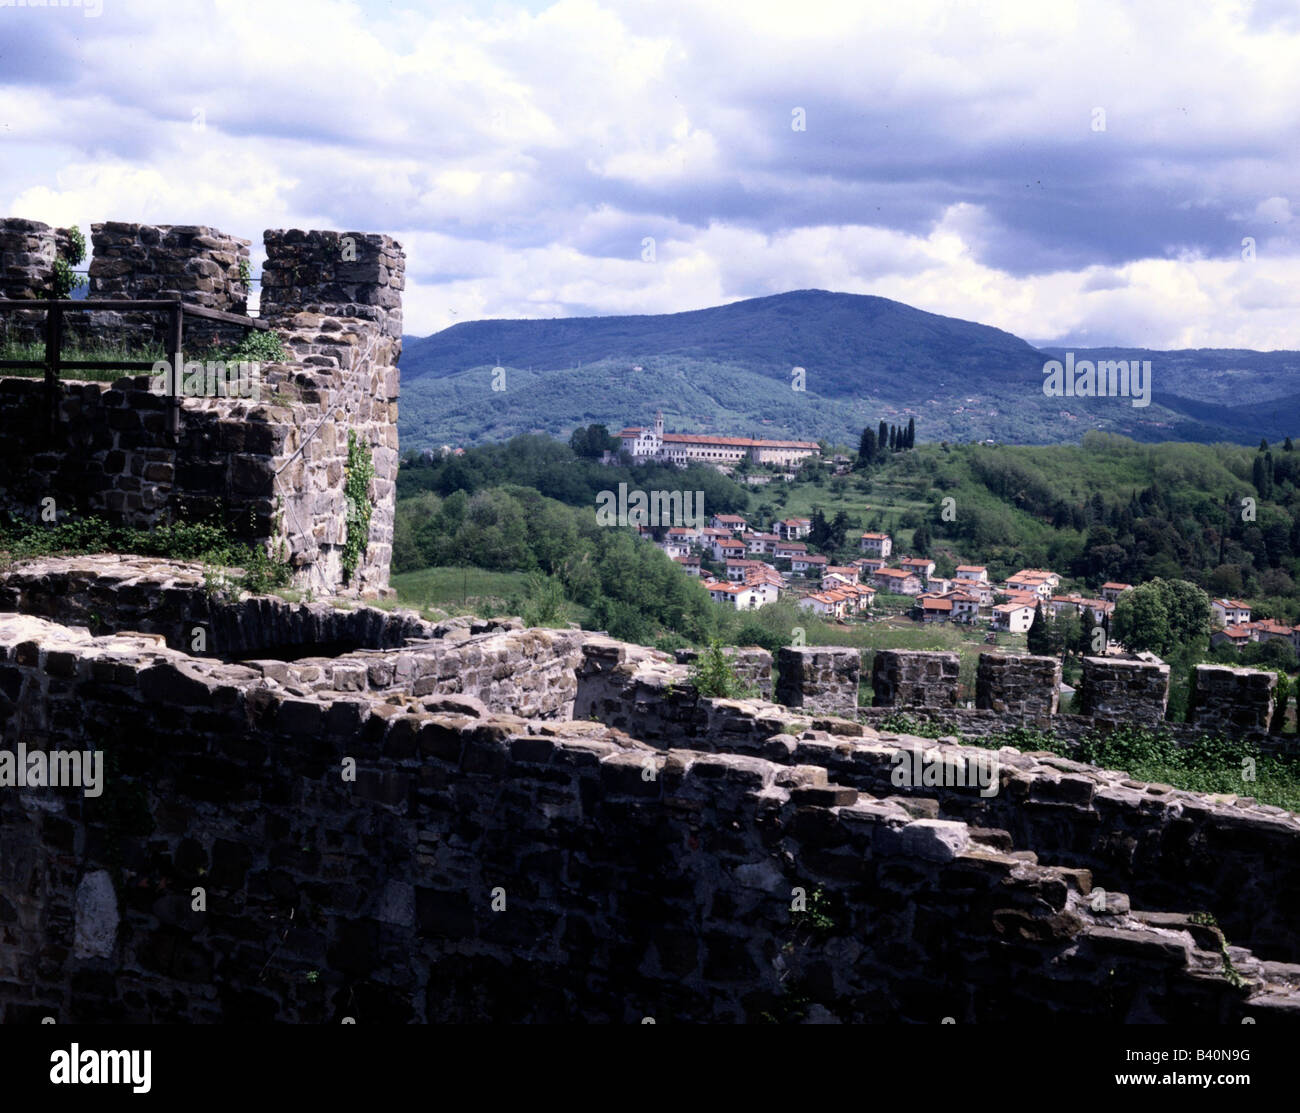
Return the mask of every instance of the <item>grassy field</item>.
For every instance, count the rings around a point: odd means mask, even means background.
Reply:
[[[442,566],[393,575],[390,583],[397,593],[397,605],[416,608],[422,611],[432,608],[448,614],[474,614],[485,618],[518,613],[518,608],[510,606],[527,595],[527,573],[490,571],[471,567],[456,567]],[[585,607],[569,601],[567,617],[569,621],[583,622],[587,616]]]
[[[391,585],[397,592],[400,605],[424,608],[432,607],[447,610],[484,612],[483,607],[502,609],[510,598],[523,595],[526,585],[526,574],[519,572],[496,572],[475,568],[435,567],[391,576]]]
[[[84,348],[67,342],[60,350],[61,357],[70,360],[91,360],[106,361],[122,359],[136,360],[159,360],[167,358],[161,346],[154,346],[130,351],[117,347],[93,346]],[[115,369],[63,369],[59,372],[62,380],[79,381],[113,382],[124,377],[148,373],[137,370]],[[3,341],[0,345],[0,360],[43,360],[45,352],[44,342],[22,343]],[[41,368],[7,369],[4,375],[18,377],[43,377],[44,372]]]

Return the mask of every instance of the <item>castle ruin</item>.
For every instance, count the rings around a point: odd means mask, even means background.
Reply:
[[[875,706],[859,709],[860,654],[832,646],[730,651],[754,698],[707,699],[690,685],[690,661],[581,630],[526,629],[518,619],[425,621],[413,613],[210,592],[199,564],[109,554],[21,560],[0,575],[0,754],[39,756],[32,769],[86,754],[104,770],[98,790],[33,783],[0,786],[0,1022],[206,1022],[984,1022],[1067,1019],[1125,1022],[1280,1023],[1300,1021],[1300,816],[1247,798],[1199,796],[1050,754],[962,744],[1025,725],[1066,735],[1164,719],[1169,672],[1156,663],[1087,659],[1080,716],[1059,713],[1059,664],[1047,658],[982,655],[973,709],[960,707],[954,655],[877,650],[871,677]],[[8,503],[23,507],[51,492],[72,509],[145,525],[167,521],[183,501],[253,516],[256,539],[287,544],[301,583],[338,595],[346,430],[362,434],[375,452],[374,520],[359,589],[386,587],[391,543],[402,254],[386,236],[269,231],[262,308],[294,358],[270,371],[285,397],[274,404],[186,399],[180,438],[169,442],[155,397],[139,381],[64,384],[57,445],[28,427],[39,394],[31,380],[0,378],[0,438]],[[97,273],[130,289],[238,300],[228,261],[242,246],[210,230],[101,225],[95,238],[115,251]],[[1268,674],[1202,666],[1185,737],[1223,728],[1267,739]],[[900,713],[952,730],[938,741],[889,729]],[[45,261],[59,232],[36,228],[34,257]],[[163,248],[217,268],[163,263]],[[342,261],[342,239],[354,239],[358,261]]]

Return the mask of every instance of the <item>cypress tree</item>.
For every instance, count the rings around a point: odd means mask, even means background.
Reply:
[[[1034,617],[1031,626],[1027,632],[1026,641],[1028,652],[1033,655],[1051,655],[1051,640],[1046,617],[1040,600],[1036,605]]]
[[[915,422],[914,418],[909,417],[905,438],[905,448],[910,449],[914,448],[915,432]]]

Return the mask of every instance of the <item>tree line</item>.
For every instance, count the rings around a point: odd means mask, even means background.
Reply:
[[[891,454],[912,449],[915,443],[915,419],[910,417],[906,427],[891,425],[882,420],[876,430],[867,427],[862,430],[854,470],[863,470],[875,462],[885,459]]]

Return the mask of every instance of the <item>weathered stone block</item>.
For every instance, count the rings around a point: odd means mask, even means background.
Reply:
[[[859,651],[851,647],[781,647],[778,652],[778,678],[776,694],[777,701],[789,707],[801,708],[820,713],[852,717],[856,714],[859,678],[861,663]]]
[[[1055,658],[1038,656],[1018,656],[984,653],[979,656],[976,681],[976,708],[991,710],[1042,726],[1047,726],[1050,718],[1058,712],[1061,675],[1061,662]]]
[[[954,653],[919,651],[876,650],[872,676],[875,706],[881,706],[949,708],[957,706],[958,697],[959,657]]]

